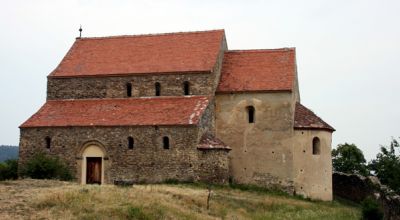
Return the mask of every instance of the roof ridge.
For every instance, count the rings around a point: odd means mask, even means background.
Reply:
[[[281,48],[265,49],[247,49],[229,50],[224,53],[256,53],[274,52],[291,51],[295,51],[296,48],[294,47],[283,47],[285,48]]]
[[[194,31],[180,31],[176,32],[156,33],[141,34],[125,35],[117,35],[111,36],[91,37],[82,37],[80,38],[78,37],[75,39],[80,40],[95,40],[110,39],[127,38],[146,37],[155,37],[162,36],[177,35],[196,34],[201,34],[211,32],[225,32],[225,30],[223,29],[211,29],[213,30]]]

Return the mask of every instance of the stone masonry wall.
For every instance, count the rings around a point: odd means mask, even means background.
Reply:
[[[384,213],[384,219],[393,220],[400,220],[400,196],[395,194],[394,192],[387,187],[381,184],[377,178],[372,176],[366,177],[360,175],[352,174],[348,174],[337,172],[333,172],[333,194],[340,197],[359,203],[365,199],[365,198],[370,197],[377,199],[383,209]]]
[[[209,103],[202,116],[200,119],[199,125],[200,131],[198,134],[199,135],[198,138],[199,140],[203,135],[204,133],[209,132],[215,135],[215,100],[216,99],[212,98]]]
[[[228,156],[229,150],[217,149],[206,149],[198,151],[199,159],[199,164],[197,173],[199,174],[199,179],[204,182],[213,183],[226,184],[229,179],[229,163]]]
[[[224,54],[228,49],[227,43],[226,40],[225,35],[224,35],[222,40],[220,50],[218,55],[217,60],[214,67],[212,73],[213,71],[214,76],[213,77],[214,81],[213,86],[213,94],[211,95],[214,95],[219,83],[221,76],[222,65],[224,56]]]
[[[190,74],[179,74],[149,75],[138,75],[106,77],[53,78],[51,77],[48,78],[47,93],[47,100],[62,99],[74,99],[97,98],[127,98],[127,83],[132,83],[132,97],[155,96],[155,83],[159,82],[161,86],[161,96],[180,96],[184,95],[183,85],[185,81],[188,81],[190,86],[190,95],[214,95],[214,73],[194,73]]]
[[[64,160],[75,175],[79,182],[81,177],[81,156],[82,148],[87,142],[92,141],[100,143],[104,146],[107,158],[105,170],[105,183],[111,183],[116,180],[127,180],[135,182],[160,182],[169,179],[175,179],[181,181],[189,181],[200,180],[195,172],[198,168],[199,163],[197,146],[198,140],[198,128],[194,126],[159,127],[151,126],[145,127],[97,127],[53,128],[25,128],[21,129],[20,145],[20,165],[23,165],[35,152],[42,151],[50,155],[58,156]],[[170,139],[170,149],[167,150],[162,148],[162,137],[167,135]],[[128,136],[132,136],[135,140],[134,149],[128,149]],[[48,136],[52,138],[50,150],[45,147],[45,137]],[[225,165],[221,163],[224,170]],[[201,178],[206,178],[203,174]]]

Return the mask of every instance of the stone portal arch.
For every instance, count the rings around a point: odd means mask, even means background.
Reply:
[[[81,164],[80,168],[81,178],[81,184],[104,184],[105,165],[107,157],[104,147],[102,144],[96,141],[86,142],[79,152],[79,158],[81,158]]]

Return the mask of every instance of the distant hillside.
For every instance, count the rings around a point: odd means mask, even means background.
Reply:
[[[19,150],[18,146],[14,146],[0,145],[0,162],[2,162],[8,159],[17,159],[18,157],[18,150]]]

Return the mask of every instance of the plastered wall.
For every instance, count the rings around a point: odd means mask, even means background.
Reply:
[[[293,162],[294,168],[294,177],[296,194],[299,194],[309,198],[328,201],[332,200],[332,172],[331,149],[332,132],[321,130],[295,130],[294,141],[294,158]],[[313,137],[318,137],[320,141],[320,154],[314,155],[313,152]]]
[[[216,106],[215,110],[216,120],[216,133],[219,138],[232,148],[230,155],[230,172],[235,182],[245,184],[254,184],[262,186],[280,188],[291,193],[293,192],[292,170],[293,164],[292,139],[293,133],[293,98],[292,93],[280,92],[282,93],[247,93],[217,94],[215,99]],[[255,123],[248,123],[246,107],[252,105],[255,109]]]

